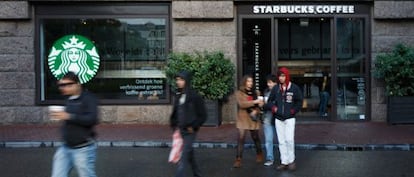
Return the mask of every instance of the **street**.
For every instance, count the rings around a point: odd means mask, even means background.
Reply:
[[[255,154],[253,149],[249,148],[245,150],[241,168],[237,169],[232,168],[233,161],[235,157],[235,149],[223,149],[219,148],[215,149],[204,148],[202,149],[196,149],[196,156],[205,177],[410,177],[414,176],[414,152],[410,151],[320,151],[313,150],[311,151],[300,150],[296,152],[296,156],[297,170],[293,172],[280,172],[275,170],[275,166],[269,167],[264,167],[262,163],[258,164],[255,163]],[[169,148],[113,147],[98,147],[97,171],[98,177],[173,177],[176,166],[172,164],[167,163]],[[0,148],[0,172],[2,177],[46,177],[50,176],[52,158],[55,148]],[[77,176],[74,171],[70,177]],[[277,158],[278,152],[274,151]]]

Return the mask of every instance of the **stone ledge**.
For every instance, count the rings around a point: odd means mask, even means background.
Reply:
[[[412,1],[374,1],[374,19],[397,19],[414,18],[414,10],[413,12],[414,6],[414,2]]]
[[[234,8],[233,1],[172,1],[172,18],[175,19],[230,19],[234,19]]]
[[[30,10],[29,5],[27,1],[0,1],[0,19],[30,19]]]

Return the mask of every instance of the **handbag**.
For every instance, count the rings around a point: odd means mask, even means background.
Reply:
[[[182,138],[179,130],[175,130],[172,136],[172,147],[169,156],[168,162],[173,163],[178,163],[181,157],[182,152],[183,148],[183,140]]]

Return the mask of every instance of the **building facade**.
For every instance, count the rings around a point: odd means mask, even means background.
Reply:
[[[257,89],[264,90],[266,86],[266,74],[275,73],[280,66],[286,66],[291,70],[292,80],[302,88],[305,98],[302,111],[298,116],[298,120],[351,121],[386,121],[386,99],[383,82],[372,77],[373,62],[377,54],[389,51],[397,43],[414,45],[414,2],[410,1],[373,0],[325,1],[266,1],[233,0],[213,1],[162,0],[110,1],[57,1],[29,0],[27,1],[0,1],[0,123],[50,123],[47,114],[47,105],[62,104],[55,82],[65,71],[76,71],[87,88],[97,94],[101,101],[100,111],[103,122],[114,123],[134,123],[167,124],[171,110],[171,92],[163,71],[170,51],[192,52],[196,50],[223,51],[236,66],[238,79],[246,73],[254,76]],[[330,97],[327,107],[328,116],[319,117],[319,90],[323,84],[323,76],[328,76]],[[236,117],[237,106],[233,95],[222,106],[223,123],[233,123]]]

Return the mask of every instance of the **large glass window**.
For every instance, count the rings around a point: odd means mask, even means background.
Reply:
[[[84,73],[88,73],[93,77],[89,80],[85,79],[84,86],[97,95],[104,104],[160,103],[169,103],[169,90],[163,69],[165,65],[169,48],[169,5],[143,5],[134,3],[129,5],[103,5],[95,6],[91,5],[63,6],[36,6],[36,31],[38,47],[37,55],[39,72],[38,83],[38,102],[43,103],[51,103],[61,98],[56,86],[56,78],[61,71],[56,71],[61,68],[63,72],[72,71],[78,72],[78,75],[82,73],[83,68],[91,68]],[[94,60],[89,61],[85,60],[84,64],[79,60],[68,59],[65,66],[64,52],[69,50],[84,51],[85,55],[92,54]],[[95,49],[89,49],[86,42],[82,40],[82,36],[90,41]],[[93,67],[97,67],[96,73],[91,72]],[[60,67],[55,65],[62,64]]]
[[[366,73],[366,62],[367,58],[365,44],[365,18],[339,18],[336,20],[337,34],[337,44],[336,48],[337,54],[336,61],[337,59],[337,88],[336,93],[337,101],[336,99],[337,107],[337,118],[341,120],[362,120],[366,119],[367,86]]]
[[[288,67],[290,71],[292,81],[300,87],[304,96],[302,111],[298,114],[298,118],[304,118],[308,120],[314,119],[316,120],[327,119],[332,116],[329,109],[331,106],[331,59],[331,18],[280,18],[278,21],[278,66]]]

